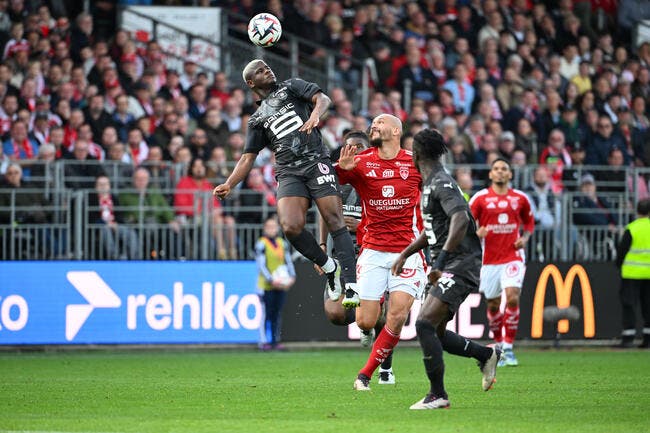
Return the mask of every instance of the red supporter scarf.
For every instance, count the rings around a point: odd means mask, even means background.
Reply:
[[[25,159],[34,159],[34,150],[32,145],[27,138],[25,139],[20,146],[13,140],[12,141],[14,152],[14,156],[20,159],[20,150],[22,149],[25,154]]]

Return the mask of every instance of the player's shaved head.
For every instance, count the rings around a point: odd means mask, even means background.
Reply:
[[[257,68],[260,63],[265,64],[264,60],[259,59],[255,59],[251,61],[243,68],[242,74],[243,80],[247,83],[251,78],[256,68]]]
[[[392,127],[397,128],[399,129],[400,135],[402,134],[403,130],[402,123],[400,119],[393,115],[384,113],[386,114],[381,114],[380,116],[385,118],[391,125]]]

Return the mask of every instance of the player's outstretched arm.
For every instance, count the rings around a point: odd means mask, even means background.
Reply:
[[[312,101],[314,108],[308,120],[300,127],[299,131],[304,132],[311,134],[312,129],[316,128],[320,122],[321,117],[326,113],[329,108],[331,104],[331,100],[328,96],[321,92],[317,92],[312,98]]]
[[[391,273],[396,276],[402,273],[404,263],[408,258],[408,257],[426,247],[428,244],[427,238],[425,232],[422,232],[419,237],[403,250],[397,258],[393,264],[391,268]]]
[[[225,182],[215,187],[212,193],[220,199],[223,199],[229,195],[231,191],[231,189],[241,182],[248,175],[254,164],[257,154],[253,153],[244,153],[240,158],[231,174]]]

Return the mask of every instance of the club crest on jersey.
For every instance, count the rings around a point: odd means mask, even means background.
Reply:
[[[408,178],[409,174],[409,167],[407,166],[400,166],[399,172],[400,176],[403,180],[406,180]]]
[[[320,162],[318,164],[319,171],[323,174],[329,174],[330,170],[329,166]]]
[[[385,185],[383,186],[382,187],[382,196],[387,198],[392,197],[395,195],[395,191],[393,186],[391,185]]]
[[[513,277],[517,275],[519,271],[519,265],[515,263],[510,263],[506,268],[506,275],[509,277]]]

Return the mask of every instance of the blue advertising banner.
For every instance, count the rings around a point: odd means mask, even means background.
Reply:
[[[255,288],[257,273],[255,262],[0,262],[0,345],[45,344],[126,344],[151,343],[253,343],[258,341],[262,309]]]

